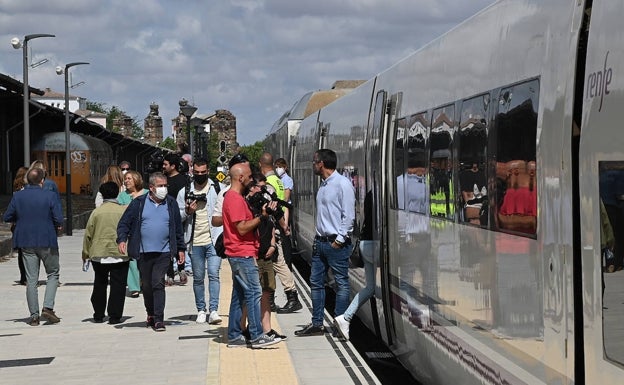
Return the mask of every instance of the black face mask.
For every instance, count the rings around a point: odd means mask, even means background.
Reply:
[[[201,185],[205,184],[208,179],[208,174],[202,174],[200,175],[195,175],[193,176],[194,182],[200,185]]]

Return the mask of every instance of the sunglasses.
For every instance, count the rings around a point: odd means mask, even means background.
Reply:
[[[126,171],[131,169],[129,168],[121,168],[121,170],[126,170]]]

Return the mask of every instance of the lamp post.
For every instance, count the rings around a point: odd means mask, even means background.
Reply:
[[[71,196],[71,159],[70,155],[71,151],[70,144],[69,106],[69,68],[79,65],[88,65],[88,62],[73,62],[65,65],[64,69],[60,66],[55,69],[58,75],[64,74],[65,96],[64,94],[65,102],[65,135],[66,157],[66,165],[65,169],[66,179],[66,214],[67,218],[66,223],[66,235],[71,236],[73,228],[73,218]]]
[[[55,37],[55,35],[49,34],[31,34],[25,36],[22,43],[17,36],[11,40],[12,47],[16,49],[23,48],[23,112],[24,130],[23,134],[24,140],[24,163],[27,168],[30,164],[30,140],[29,109],[29,97],[28,74],[28,41],[36,38],[45,37]]]
[[[189,148],[189,153],[193,156],[193,148],[191,136],[191,119],[192,115],[197,111],[197,107],[190,105],[186,99],[181,99],[179,103],[181,113],[186,117],[186,121],[187,129],[186,138]]]

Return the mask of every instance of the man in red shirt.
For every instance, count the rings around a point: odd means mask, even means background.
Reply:
[[[263,334],[260,309],[261,288],[256,260],[258,255],[259,241],[257,233],[257,228],[261,221],[260,216],[254,217],[244,197],[252,180],[252,174],[248,163],[235,164],[230,170],[231,184],[230,190],[225,195],[223,205],[223,235],[225,251],[232,270],[233,284],[228,324],[228,347],[246,347],[248,343],[242,334],[241,323],[243,300],[247,308],[248,327],[251,338],[249,342],[252,348],[265,348],[282,340]],[[267,205],[272,209],[276,210],[276,202],[271,202],[263,207],[261,216],[268,216]]]

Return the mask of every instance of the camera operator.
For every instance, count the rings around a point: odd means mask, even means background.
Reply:
[[[266,335],[263,331],[261,319],[260,302],[262,294],[257,263],[259,242],[257,233],[257,229],[261,221],[260,217],[254,217],[245,200],[246,192],[246,187],[253,183],[249,163],[239,163],[230,168],[231,186],[229,191],[224,197],[222,214],[223,222],[225,252],[231,267],[233,280],[228,323],[228,348],[246,347],[248,343],[241,328],[242,308],[246,307],[251,348],[258,349],[278,343],[281,339]],[[270,205],[272,209],[276,209],[277,203],[264,204],[261,216],[269,216],[265,208]]]
[[[168,195],[174,198],[172,199],[177,199],[178,192],[184,188],[189,183],[188,175],[183,172],[183,165],[184,161],[176,154],[168,154],[164,157],[162,169],[167,178]],[[176,266],[179,274],[180,284],[182,285],[186,284],[188,280],[184,264]],[[172,286],[174,283],[175,269],[173,265],[172,265],[167,272],[166,286]]]
[[[282,308],[278,308],[275,304],[274,299],[274,294],[270,297],[271,307],[281,314],[291,313],[302,309],[302,305],[298,298],[298,293],[296,289],[292,273],[285,261],[280,239],[277,243],[279,255],[277,261],[273,264],[275,271],[281,282],[287,298],[287,302]],[[266,177],[267,183],[275,189],[277,198],[283,201],[284,197],[284,186],[281,180],[275,173],[273,166],[273,156],[269,153],[264,152],[259,159],[259,164],[262,174]],[[278,234],[282,233],[289,235],[287,222],[283,227],[277,229]],[[280,206],[279,210],[283,210]]]
[[[199,158],[192,164],[193,182],[178,192],[177,199],[185,233],[185,240],[189,253],[193,275],[193,290],[198,314],[196,320],[197,324],[206,322],[207,316],[209,324],[218,324],[223,322],[218,313],[220,287],[219,273],[221,265],[221,259],[215,251],[213,244],[222,231],[222,227],[212,227],[211,219],[217,197],[217,193],[214,183],[209,177],[208,161],[204,158]],[[205,280],[206,265],[208,272],[209,307],[206,307],[204,278]]]
[[[249,185],[247,190],[246,199],[252,212],[255,217],[260,217],[261,221],[257,229],[259,242],[258,257],[257,261],[259,276],[262,292],[260,307],[261,320],[263,331],[268,336],[285,340],[287,336],[278,334],[271,326],[271,314],[270,299],[273,295],[276,287],[275,280],[275,272],[272,264],[277,260],[278,254],[278,248],[276,244],[275,230],[278,226],[279,218],[284,218],[277,206],[273,210],[270,204],[271,200],[267,199],[266,178],[260,172],[253,175],[253,182]],[[268,214],[272,214],[268,216],[262,216],[263,206]],[[246,318],[245,310],[243,310],[242,324]]]

